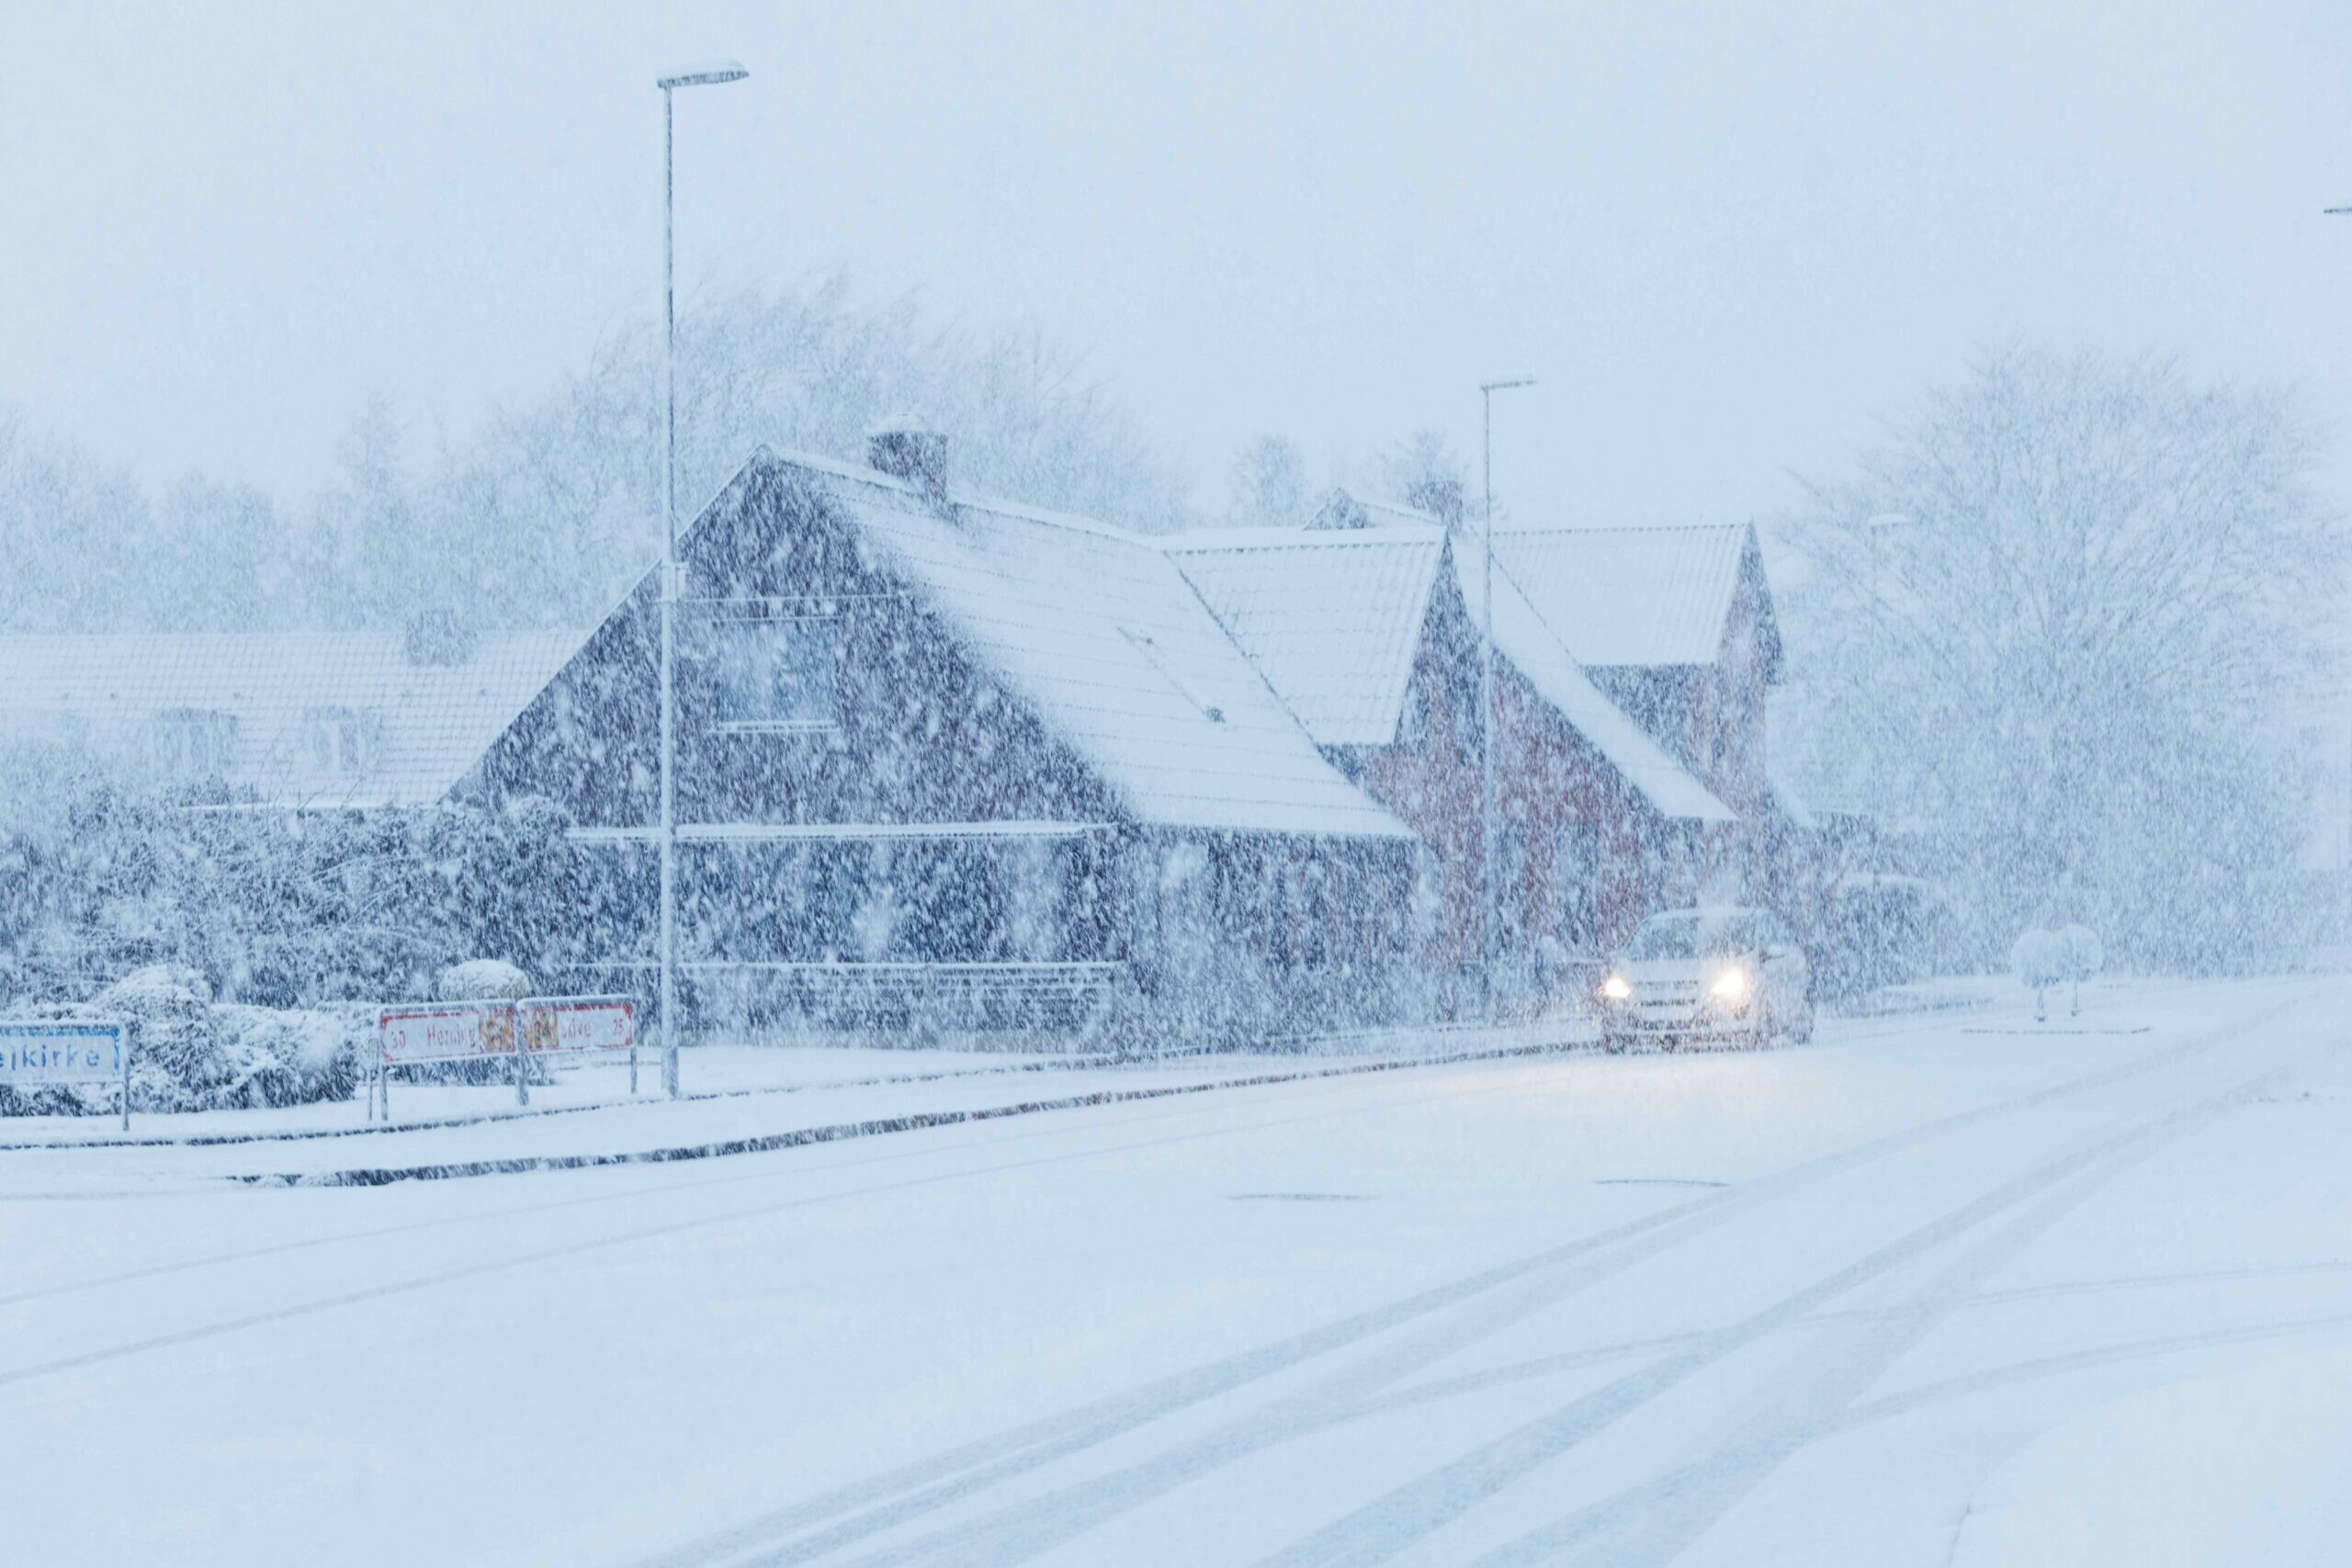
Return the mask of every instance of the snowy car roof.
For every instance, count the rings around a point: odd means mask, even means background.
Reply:
[[[1668,818],[1705,822],[1735,821],[1737,816],[1596,687],[1502,564],[1498,551],[1493,631],[1496,652],[1519,672],[1659,811]],[[1453,551],[1457,583],[1474,621],[1483,621],[1482,571],[1467,551]]]
[[[1700,665],[1715,663],[1754,536],[1745,524],[1620,528],[1581,527],[1501,528],[1497,534],[1496,558],[1579,662],[1588,666]]]
[[[971,651],[1017,690],[1114,790],[1137,820],[1164,826],[1408,839],[1405,825],[1334,770],[1163,551],[1148,537],[1087,519],[958,495],[945,511],[934,507],[914,486],[880,472],[805,455],[761,453],[745,470],[765,462],[813,476],[865,537],[875,542],[960,634]]]
[[[437,803],[465,777],[491,744],[582,643],[582,631],[555,631],[485,637],[463,663],[437,665],[409,662],[401,635],[374,633],[0,635],[0,721],[17,728],[152,749],[169,740],[157,727],[176,718],[199,728],[205,761],[188,771],[217,775],[272,805],[323,808],[419,807]],[[347,717],[356,741],[347,753],[340,729]]]
[[[1159,542],[1319,745],[1387,745],[1396,739],[1432,583],[1443,555],[1444,533],[1434,525],[1310,531],[1293,529],[1215,530],[1163,536]]]

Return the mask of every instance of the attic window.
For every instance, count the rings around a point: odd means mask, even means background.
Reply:
[[[1208,701],[1196,687],[1176,671],[1150,635],[1123,626],[1120,629],[1123,637],[1143,655],[1171,688],[1193,705],[1212,723],[1222,725],[1227,722],[1222,707]]]
[[[721,729],[744,732],[812,732],[832,729],[840,724],[839,622],[833,615],[746,615],[718,620],[713,626],[714,720]]]
[[[162,772],[178,778],[203,778],[227,773],[238,731],[234,714],[202,709],[173,709],[156,714],[153,738],[155,760]]]
[[[313,774],[351,777],[364,774],[374,766],[380,726],[379,716],[373,710],[336,707],[315,707],[305,711],[302,734],[302,759]]]

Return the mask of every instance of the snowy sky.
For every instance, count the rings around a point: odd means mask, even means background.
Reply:
[[[1767,514],[1791,498],[1787,473],[1833,468],[1892,403],[2005,332],[2187,351],[2202,367],[2304,381],[2352,451],[2352,220],[2319,216],[2352,195],[2352,4],[2063,4],[1410,7],[684,4],[623,8],[558,3],[109,6],[13,0],[0,24],[1,397],[164,480],[193,466],[300,493],[320,480],[352,410],[382,389],[433,431],[462,436],[495,400],[526,398],[658,295],[661,67],[718,53],[741,57],[752,80],[681,97],[681,276],[707,289],[842,264],[978,318],[1036,317],[1076,344],[1213,504],[1233,445],[1261,428],[1294,433],[1320,464],[1434,423],[1476,456],[1478,379],[1532,370],[1544,385],[1498,407],[1498,481],[1523,508],[1616,522]],[[2338,456],[2330,482],[2352,503],[2352,457]]]

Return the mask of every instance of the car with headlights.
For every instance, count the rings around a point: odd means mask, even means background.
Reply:
[[[1814,1020],[1806,957],[1776,917],[1765,909],[1736,907],[1671,910],[1651,915],[1637,927],[1607,969],[1598,989],[1605,1046],[1615,1052],[1639,1041],[1666,1045],[1711,1041],[1760,1046],[1780,1036],[1800,1043],[1811,1037]]]

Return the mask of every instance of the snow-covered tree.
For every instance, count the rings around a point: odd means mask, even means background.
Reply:
[[[1452,524],[1459,523],[1479,505],[1482,498],[1473,495],[1472,476],[1466,464],[1444,435],[1425,428],[1397,442],[1383,455],[1378,471],[1385,494]]]
[[[40,431],[24,414],[0,408],[0,630],[160,628],[241,630],[300,625],[401,629],[422,611],[455,609],[480,625],[579,625],[600,617],[660,550],[662,510],[659,337],[644,325],[620,331],[543,394],[494,412],[470,438],[422,450],[395,402],[379,394],[355,413],[322,492],[303,502],[195,476],[157,503],[127,469]],[[840,274],[791,287],[691,303],[680,321],[678,505],[688,519],[759,444],[864,462],[867,428],[890,414],[913,413],[951,436],[958,487],[1159,531],[1189,522],[1182,484],[1163,468],[1079,355],[1033,328],[988,329],[938,317],[915,296],[865,299]]]
[[[0,627],[51,630],[108,624],[126,604],[138,601],[144,586],[138,574],[140,562],[153,547],[153,510],[130,471],[40,429],[21,411],[0,405]]]
[[[2095,928],[2133,962],[2198,967],[2234,963],[2278,941],[2291,919],[2304,774],[2279,716],[2325,656],[2323,617],[2336,613],[2344,536],[2309,487],[2314,441],[2292,398],[2276,390],[2199,381],[2176,362],[2016,346],[1987,353],[1961,381],[1932,391],[1839,481],[1813,485],[1811,509],[1791,530],[1807,568],[1784,606],[1807,699],[1803,773],[1817,797],[1858,802],[1894,830],[1916,829],[1944,847],[1951,874],[1991,931],[2011,931],[2040,908]]]
[[[1312,511],[1305,459],[1298,446],[1285,436],[1265,433],[1246,440],[1229,460],[1225,521],[1238,527],[1295,527],[1301,525]]]

